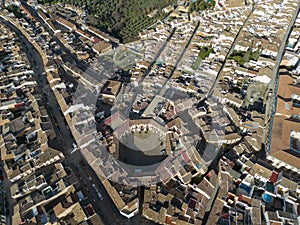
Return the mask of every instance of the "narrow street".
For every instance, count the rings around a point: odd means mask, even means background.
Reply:
[[[2,160],[0,193],[6,198],[1,203],[1,225],[34,224],[103,225],[133,225],[159,225],[151,220],[166,224],[300,224],[299,171],[299,116],[296,109],[300,103],[298,91],[300,35],[300,1],[288,0],[273,1],[263,0],[200,0],[165,2],[101,1],[91,2],[33,1],[8,1],[1,6],[0,19],[1,26],[0,53],[2,129]],[[118,37],[125,42],[111,45],[116,39],[107,33]],[[138,214],[129,219],[122,215],[132,215],[138,205]],[[156,25],[147,30],[143,28],[155,21]],[[136,42],[129,42],[134,34]],[[149,220],[142,216],[143,206],[145,214]],[[96,212],[101,219],[92,217]],[[286,52],[293,51],[291,58]],[[86,206],[91,204],[94,211]]]
[[[293,27],[297,18],[298,14],[300,10],[300,2],[298,2],[298,5],[293,16],[293,18],[287,30],[284,38],[282,41],[278,54],[277,54],[275,62],[276,62],[274,69],[273,67],[273,72],[272,79],[270,83],[268,88],[271,93],[273,93],[273,94],[268,100],[266,106],[267,104],[266,113],[268,118],[266,121],[266,127],[268,131],[268,132],[265,139],[266,145],[266,151],[269,152],[270,145],[271,141],[272,130],[274,117],[276,110],[277,99],[277,95],[279,76],[279,67],[285,52],[286,44],[291,33]]]
[[[105,225],[141,225],[145,224],[150,225],[155,225],[155,223],[146,220],[145,218],[141,217],[140,213],[129,220],[121,215],[110,198],[101,182],[98,178],[94,171],[92,170],[90,166],[83,162],[80,162],[80,168],[75,167],[76,160],[71,160],[81,158],[79,151],[74,152],[68,161],[70,164],[71,162],[71,167],[83,186],[86,187],[82,189],[82,191],[86,197],[87,195],[89,199],[93,199],[92,203],[102,219]],[[93,182],[97,188],[100,192],[102,194],[103,200],[99,200],[99,198],[96,193],[92,187]]]
[[[6,212],[6,225],[13,225],[12,222],[12,215],[14,214],[13,207],[15,204],[15,200],[11,197],[10,186],[10,182],[7,177],[6,174],[3,174],[4,179],[3,180],[3,186],[0,187],[0,192],[5,192],[6,200],[5,204]]]
[[[158,52],[156,54],[153,60],[149,66],[147,70],[144,74],[140,82],[141,84],[143,81],[148,75],[152,69],[154,65],[155,65],[161,54],[166,47],[170,40],[173,36],[176,30],[176,28],[174,28],[171,32],[167,39],[166,40],[162,45]],[[131,98],[131,102],[128,104],[127,109],[125,113],[125,115],[129,115],[130,113],[130,111],[134,103],[136,98],[137,98],[138,94],[142,94],[143,91],[142,88],[139,88],[139,89],[135,91],[133,97]]]
[[[172,77],[178,66],[186,52],[190,45],[199,27],[200,23],[201,22],[198,22],[192,34],[187,43],[183,49],[183,50],[177,60],[173,68],[172,69],[168,78],[164,83],[162,86],[162,88],[158,92],[159,94],[157,95],[163,96],[163,95],[166,90],[166,85],[168,82]]]
[[[27,55],[33,70],[36,76],[36,80],[38,84],[37,90],[45,104],[44,104],[57,136],[57,139],[53,141],[50,147],[52,147],[63,152],[70,149],[74,141],[72,136],[64,124],[64,120],[61,113],[57,102],[53,93],[50,89],[50,86],[47,84],[46,77],[41,75],[45,72],[42,60],[39,54],[35,49],[32,44],[28,41],[16,27],[7,21],[1,20],[4,24],[17,34],[20,39],[23,49]],[[12,224],[11,217],[13,210],[13,206],[14,202],[10,196],[10,182],[6,179],[4,187],[5,187],[6,194],[9,201],[9,212],[8,225]],[[58,126],[55,126],[54,117],[56,118]],[[65,145],[61,145],[62,142]]]
[[[21,1],[24,6],[29,10],[32,15],[36,17],[36,18],[41,24],[49,33],[57,44],[74,60],[79,68],[84,71],[88,68],[88,64],[87,66],[84,62],[78,60],[77,56],[71,53],[69,49],[65,46],[60,41],[50,28],[49,28],[38,14],[36,10],[33,9],[31,5],[27,4],[27,2],[23,1]]]
[[[216,89],[220,75],[223,70],[224,67],[226,63],[227,58],[233,53],[231,52],[233,52],[238,40],[238,38],[241,32],[247,23],[249,19],[253,13],[256,7],[256,4],[258,3],[254,3],[254,5],[252,7],[251,11],[243,23],[243,24],[236,35],[234,40],[229,50],[226,55],[225,59],[222,65],[214,82],[211,88],[207,94],[207,97],[211,97],[214,92]]]
[[[60,108],[46,78],[43,74],[45,71],[41,57],[32,45],[13,24],[6,21],[3,22],[18,35],[25,52],[29,59],[35,74],[37,75],[36,80],[40,88],[38,89],[45,104],[44,104],[55,130],[57,136],[56,140],[50,142],[50,146],[63,152],[66,158],[63,163],[65,165],[70,167],[77,177],[83,192],[86,197],[88,198],[87,203],[90,201],[94,207],[96,212],[100,215],[105,225],[139,225],[144,224],[155,225],[155,223],[148,221],[139,214],[132,218],[130,220],[121,215],[95,173],[91,167],[84,162],[79,150],[70,155],[73,148],[71,144],[75,142],[71,133],[67,126],[63,115],[60,110]],[[94,182],[103,196],[103,200],[100,200],[91,186]],[[11,214],[12,211],[12,204],[9,206]],[[9,181],[6,188],[9,192]],[[10,200],[11,204],[14,201]]]
[[[4,23],[19,36],[22,45],[27,56],[29,60],[35,75],[37,75],[36,80],[38,84],[38,88],[37,90],[41,96],[42,99],[45,104],[44,105],[51,120],[55,131],[57,136],[57,140],[51,143],[52,147],[62,147],[62,151],[71,149],[73,144],[74,140],[70,132],[66,127],[63,116],[60,110],[60,108],[52,91],[47,81],[46,75],[42,75],[45,72],[43,62],[41,57],[33,46],[22,34],[16,27],[9,22],[5,21]],[[62,142],[65,145],[61,145]],[[57,124],[57,126],[54,125]]]

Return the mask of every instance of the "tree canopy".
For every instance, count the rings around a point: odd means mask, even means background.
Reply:
[[[132,40],[137,37],[138,33],[142,30],[148,27],[152,24],[158,19],[162,18],[165,16],[161,9],[171,4],[176,4],[176,0],[104,0],[58,0],[61,2],[66,4],[70,4],[84,8],[86,8],[89,12],[88,20],[90,24],[126,42]],[[38,0],[42,3],[48,2],[48,4],[57,0]],[[150,13],[153,16],[149,16]]]

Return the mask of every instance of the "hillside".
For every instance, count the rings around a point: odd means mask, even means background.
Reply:
[[[149,26],[159,19],[165,16],[161,9],[169,5],[176,3],[176,0],[59,0],[60,2],[77,6],[88,9],[89,13],[88,20],[91,25],[95,26],[101,30],[109,33],[125,42],[131,41],[135,39],[140,31],[145,28]],[[56,0],[40,0],[38,1],[44,4],[52,4],[58,1]]]

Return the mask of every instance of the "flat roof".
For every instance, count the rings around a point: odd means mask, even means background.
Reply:
[[[281,75],[279,80],[279,84],[277,96],[277,104],[276,113],[274,117],[273,125],[272,130],[272,136],[270,150],[270,155],[299,169],[300,159],[294,151],[290,149],[291,135],[291,131],[300,132],[300,122],[291,118],[292,115],[300,115],[300,108],[293,106],[292,102],[290,99],[292,94],[300,94],[300,86],[293,85],[293,78],[288,75]]]
[[[111,44],[107,42],[101,41],[99,42],[95,45],[93,46],[94,50],[95,50],[101,53],[103,51],[112,46],[111,45]]]
[[[101,94],[111,95],[116,96],[118,94],[122,84],[118,81],[108,80],[104,85],[101,91]]]

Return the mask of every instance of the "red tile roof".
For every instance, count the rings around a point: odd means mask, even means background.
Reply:
[[[183,152],[182,155],[183,159],[187,162],[191,161],[191,160],[187,153],[185,152]]]
[[[273,172],[269,180],[273,183],[275,183],[277,181],[278,177],[278,173],[274,171]]]
[[[167,215],[166,218],[166,222],[164,223],[168,224],[171,224],[172,222],[172,217]]]

